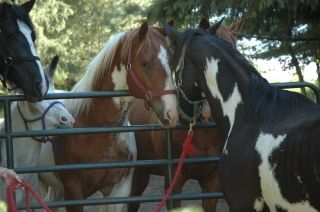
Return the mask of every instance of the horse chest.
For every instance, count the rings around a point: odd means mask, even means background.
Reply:
[[[132,132],[128,132],[124,133],[114,133],[111,135],[109,137],[106,145],[104,146],[106,150],[104,153],[105,156],[109,158],[111,156],[115,158],[115,160],[121,160],[119,161],[126,160],[135,160],[137,156],[137,152],[136,147],[134,136]]]

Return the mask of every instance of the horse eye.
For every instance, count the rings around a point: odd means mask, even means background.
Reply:
[[[151,66],[149,62],[143,61],[142,64],[143,67],[147,69],[150,69]]]

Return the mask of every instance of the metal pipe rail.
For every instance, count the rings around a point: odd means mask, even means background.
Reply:
[[[117,204],[121,203],[140,202],[159,202],[162,200],[162,196],[157,196],[153,195],[148,197],[144,196],[119,197],[105,198],[107,197],[101,198],[92,199],[78,200],[72,200],[54,201],[46,202],[47,204],[50,208],[54,208],[72,206],[87,206],[94,205]],[[172,200],[189,200],[212,199],[218,199],[223,198],[223,193],[221,192],[209,192],[205,193],[201,193],[179,194],[174,194],[167,199]],[[31,204],[31,208],[34,209],[38,209],[41,207],[37,204]],[[21,207],[21,206],[17,208],[20,209],[25,209],[25,207]]]
[[[6,140],[6,148],[8,159],[8,168],[12,168],[18,173],[33,173],[72,170],[84,170],[110,168],[136,167],[149,166],[162,166],[164,165],[168,167],[168,178],[171,183],[173,169],[173,165],[178,163],[178,159],[172,158],[171,151],[171,135],[173,129],[186,129],[188,126],[179,125],[175,128],[169,129],[164,128],[157,124],[125,126],[121,127],[110,127],[86,128],[60,129],[33,131],[12,131],[11,120],[10,105],[12,101],[22,101],[26,99],[21,95],[1,95],[0,100],[4,105],[5,127],[4,132],[0,132],[0,137]],[[167,135],[167,140],[166,144],[167,150],[167,159],[159,160],[148,160],[117,162],[96,163],[76,164],[68,164],[52,166],[15,167],[14,168],[12,139],[17,137],[40,136],[55,136],[71,134],[86,134],[101,133],[118,132],[141,131],[147,130],[165,130]],[[130,202],[154,202],[161,201],[161,196],[142,196],[138,197],[106,198],[83,200],[75,200],[48,202],[49,207],[62,207],[76,205],[93,205],[110,204]],[[127,96],[132,95],[127,91],[99,91],[91,92],[63,93],[49,94],[43,99],[64,99],[87,98],[103,98]],[[172,208],[172,200],[185,200],[209,198],[224,198],[221,192],[213,192],[212,193],[190,194],[174,194],[169,199],[169,208]],[[283,89],[292,88],[309,87],[315,94],[317,103],[320,104],[320,92],[318,87],[310,83],[290,82],[288,83],[274,83],[273,86]],[[220,157],[190,157],[185,160],[186,164],[205,163],[218,163]],[[208,124],[197,124],[195,128],[212,128],[217,126],[212,122]],[[38,208],[38,205],[33,205],[32,208]]]
[[[127,161],[123,162],[109,162],[91,163],[73,164],[69,164],[49,166],[28,166],[18,167],[14,169],[17,173],[31,173],[50,172],[59,171],[82,170],[102,169],[109,168],[118,168],[135,167],[154,166],[171,165],[178,164],[179,159],[175,158],[174,159],[148,160]],[[218,163],[221,157],[189,157],[185,159],[185,164],[192,164],[213,163]]]
[[[143,131],[147,131],[152,130],[156,131],[161,130],[169,130],[157,124],[150,124],[148,125],[134,125],[128,126],[112,127],[108,127],[82,128],[59,129],[43,130],[25,131],[21,131],[3,132],[0,133],[0,137],[4,137],[9,136],[13,138],[23,137],[46,136],[62,135],[79,134],[94,134],[101,133],[120,132]],[[216,126],[215,122],[212,122],[207,124],[201,123],[195,125],[194,128],[215,128]],[[183,125],[180,124],[175,127],[171,129],[188,129],[188,126]]]

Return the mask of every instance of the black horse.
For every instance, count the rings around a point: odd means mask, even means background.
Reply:
[[[36,38],[34,30],[28,14],[32,8],[36,0],[31,0],[21,5],[6,3],[0,3],[0,67],[1,81],[4,87],[7,87],[7,83],[15,89],[22,91],[28,100],[41,100],[48,90],[48,85],[40,60],[35,51],[34,42]]]
[[[208,100],[218,127],[226,142],[223,155],[219,167],[219,178],[227,201],[231,211],[320,211],[320,136],[320,107],[298,93],[282,90],[272,87],[242,55],[228,43],[214,36],[214,29],[207,31],[196,29],[181,33],[167,24],[166,30],[173,48],[172,64],[176,69],[177,73],[176,77],[177,83],[184,95],[180,95],[180,98],[187,98],[191,101],[199,101],[204,95]],[[183,110],[190,111],[190,104],[179,105]]]

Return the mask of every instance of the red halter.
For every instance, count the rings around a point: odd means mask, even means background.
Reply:
[[[132,79],[136,86],[138,86],[144,95],[145,108],[148,110],[149,110],[152,108],[150,102],[154,97],[159,97],[163,95],[172,94],[176,94],[176,91],[174,90],[164,90],[153,92],[150,90],[143,84],[141,82],[136,75],[132,69],[131,58],[131,43],[129,47],[128,58],[128,63],[126,67],[128,76]]]

